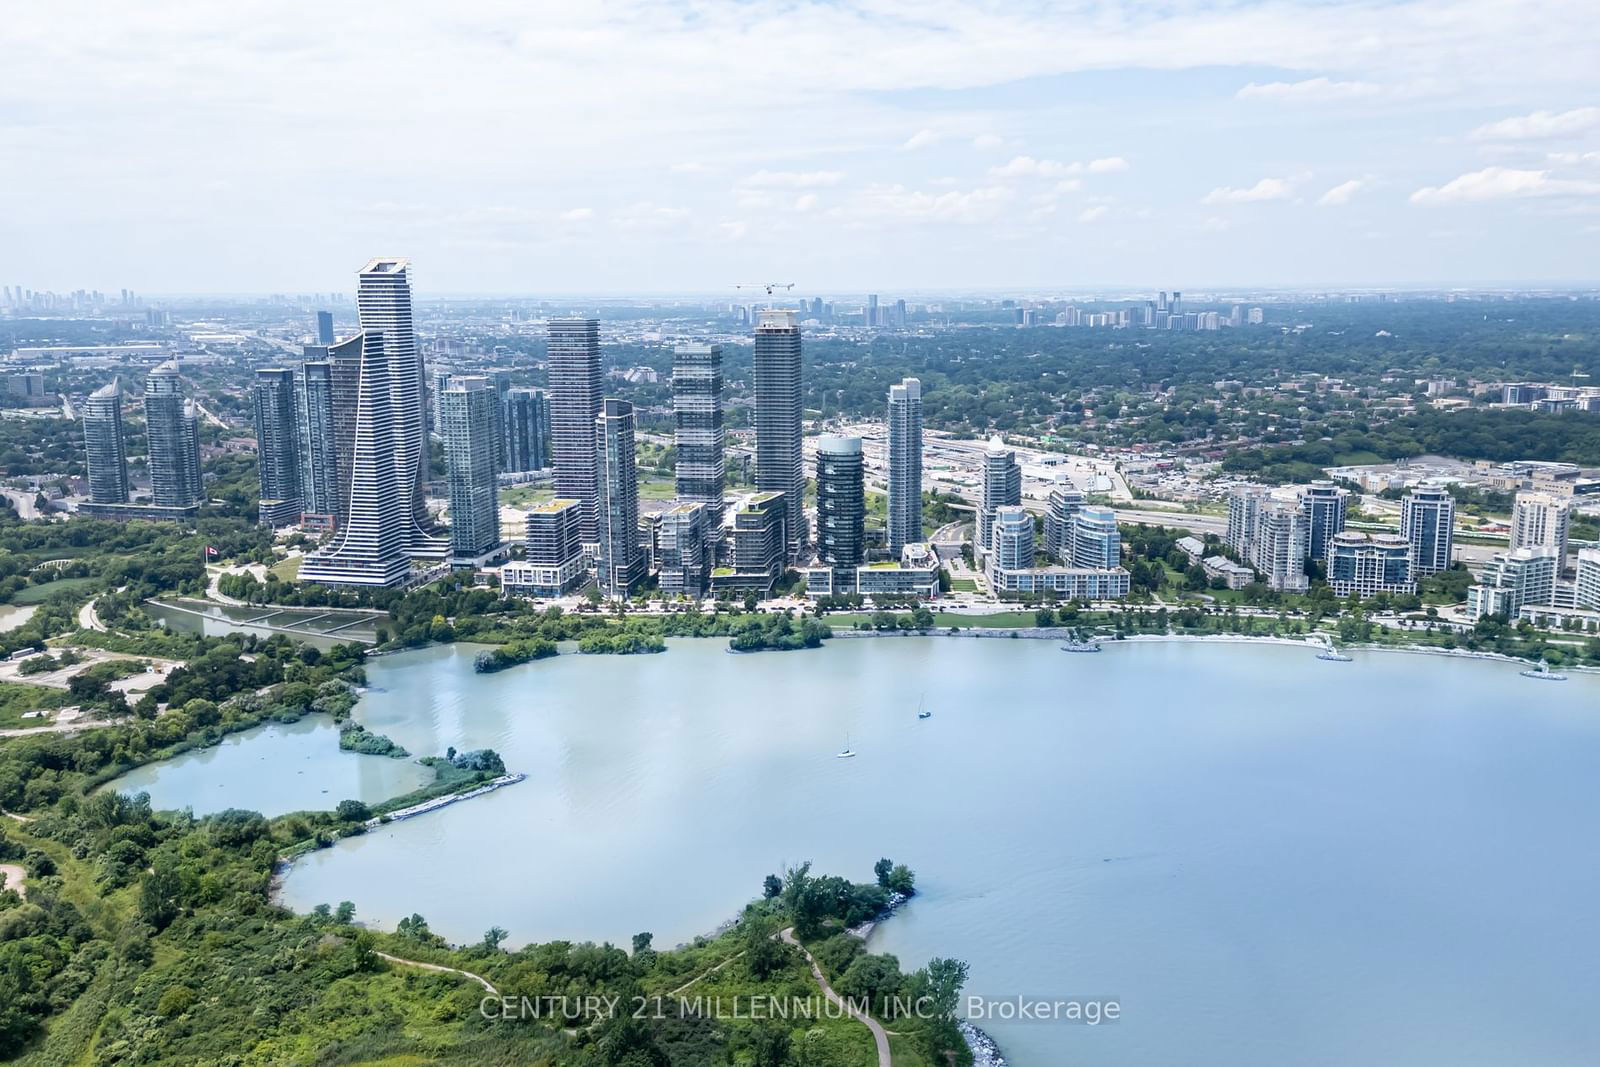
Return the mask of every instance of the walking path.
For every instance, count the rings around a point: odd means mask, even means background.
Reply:
[[[13,864],[0,864],[0,889],[13,889],[25,900],[27,893],[24,883],[26,873],[21,866]]]
[[[744,955],[746,951],[742,950],[713,967],[697,975],[682,985],[670,991],[667,996],[677,996],[702,980],[719,971]]]
[[[851,1015],[868,1027],[874,1038],[877,1051],[878,1067],[892,1067],[891,1051],[887,1032],[878,1022],[859,1010],[855,1005],[839,996],[827,981],[813,957],[793,936],[793,926],[782,930],[780,936],[787,943],[799,949],[810,965],[812,973],[829,1002],[844,1006]]]
[[[106,632],[107,628],[100,621],[95,610],[95,600],[91,598],[80,610],[78,616],[78,622],[80,629],[102,632]]]
[[[400,958],[380,951],[374,951],[377,956],[391,963],[435,972],[459,974],[478,983],[490,994],[494,996],[499,996],[498,990],[486,979],[479,975],[463,970],[446,966]]]

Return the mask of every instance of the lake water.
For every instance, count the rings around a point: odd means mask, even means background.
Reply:
[[[619,941],[647,929],[665,946],[714,928],[758,892],[762,876],[797,860],[863,880],[883,854],[914,867],[921,893],[871,941],[912,967],[940,954],[970,961],[969,993],[999,998],[1116,997],[1124,1017],[1100,1028],[1045,1022],[984,1023],[1015,1064],[1590,1064],[1600,1057],[1600,863],[1593,846],[1600,827],[1600,679],[1531,682],[1506,663],[1362,652],[1349,664],[1319,662],[1305,649],[1267,645],[1124,642],[1099,655],[1069,655],[1041,641],[904,638],[835,641],[819,652],[726,655],[721,641],[676,641],[664,656],[564,656],[485,676],[471,672],[471,647],[433,649],[375,660],[357,718],[419,754],[492,746],[527,782],[319,851],[297,863],[286,881],[286,902],[299,909],[351,899],[363,919],[389,927],[415,910],[447,938],[467,942],[498,923],[518,942],[562,938]],[[277,737],[241,741],[236,763],[151,779],[158,804],[236,802],[249,778],[280,784],[296,759]],[[848,737],[857,758],[834,758]],[[932,719],[915,718],[924,691]]]
[[[122,792],[148,791],[156,808],[193,808],[198,815],[233,807],[273,815],[302,810],[330,809],[343,799],[358,799],[370,803],[411,791],[433,780],[433,771],[413,761],[349,753],[339,749],[339,731],[329,716],[311,715],[291,724],[270,724],[227,736],[216,746],[195,750],[173,759],[142,766],[116,780],[111,786]]]

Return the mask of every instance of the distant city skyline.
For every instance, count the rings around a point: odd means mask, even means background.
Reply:
[[[1157,278],[1214,286],[1531,284],[1592,281],[1600,219],[1600,86],[1591,66],[1600,35],[1589,5],[1559,0],[1530,11],[1483,0],[1143,5],[990,5],[958,0],[910,10],[886,0],[841,4],[768,0],[697,8],[628,2],[525,9],[398,7],[376,21],[366,11],[214,7],[150,18],[145,10],[106,8],[64,30],[54,10],[17,10],[0,45],[10,199],[27,207],[0,220],[0,276],[32,288],[181,293],[316,291],[342,290],[345,264],[382,250],[427,264],[420,293],[726,291],[733,283],[780,278],[812,289],[904,294],[919,289],[1142,285]],[[427,75],[371,107],[372,80],[419,55]],[[511,136],[536,117],[539,138]]]

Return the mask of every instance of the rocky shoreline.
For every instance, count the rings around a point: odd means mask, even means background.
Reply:
[[[1007,1067],[1007,1062],[995,1041],[980,1028],[968,1021],[960,1021],[957,1026],[972,1053],[974,1067]]]

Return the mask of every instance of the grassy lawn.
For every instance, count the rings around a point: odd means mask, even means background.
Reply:
[[[500,492],[499,497],[500,504],[524,510],[536,504],[545,502],[555,498],[555,490],[551,487],[517,486]]]
[[[675,497],[675,482],[671,479],[652,479],[639,482],[639,499],[661,501],[670,500]]]
[[[43,686],[12,682],[0,682],[0,728],[12,728],[47,725],[44,721],[33,719],[24,720],[21,716],[25,712],[38,709],[55,709],[75,702],[67,691]]]
[[[301,564],[303,560],[303,556],[293,556],[278,562],[269,569],[269,573],[276,575],[283,581],[293,581],[297,579]]]
[[[28,605],[42,603],[57,592],[74,592],[94,585],[98,580],[93,577],[76,577],[59,579],[44,584],[25,587],[12,597],[11,603],[18,605]]]
[[[977,592],[978,588],[976,581],[974,579],[966,578],[952,577],[950,584],[952,592]]]

